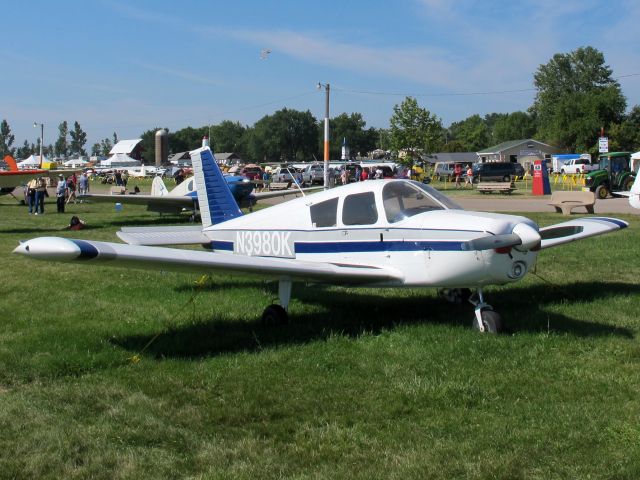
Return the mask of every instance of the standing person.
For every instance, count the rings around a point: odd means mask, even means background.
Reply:
[[[342,185],[346,185],[348,182],[348,171],[346,167],[342,169],[341,176],[341,181]]]
[[[361,175],[361,180],[363,181],[368,180],[369,176],[369,173],[368,168],[363,168]]]
[[[465,184],[464,188],[465,187],[466,189],[467,183],[472,189],[473,187],[473,170],[470,164],[468,164],[467,166]]]
[[[116,170],[114,174],[115,182],[116,186],[122,186],[122,175],[120,171],[118,170]]]
[[[67,188],[67,184],[62,173],[58,177],[58,181],[56,189],[56,193],[57,213],[64,213],[65,207],[65,197]]]
[[[66,182],[67,186],[67,196],[66,203],[68,203],[73,199],[74,203],[76,203],[76,196],[77,178],[74,172],[71,176],[69,176]]]
[[[47,195],[48,197],[47,189],[47,185],[46,180],[42,177],[38,177],[37,182],[35,197],[36,208],[35,215],[44,214],[44,200]]]
[[[87,194],[89,191],[89,179],[86,172],[84,172],[80,177],[78,184],[79,186],[79,192],[82,196],[82,194]]]
[[[355,174],[355,181],[357,182],[361,181],[362,170],[360,166],[359,165],[356,167]]]
[[[34,178],[29,181],[27,185],[26,199],[28,207],[29,214],[37,212],[36,196],[37,180],[38,179]]]
[[[121,175],[122,184],[125,188],[127,187],[128,179],[129,175],[127,170],[124,170]]]
[[[454,169],[455,185],[456,189],[461,188],[462,188],[461,182],[462,170],[462,166],[459,164],[455,164]]]

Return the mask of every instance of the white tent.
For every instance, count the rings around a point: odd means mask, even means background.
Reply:
[[[113,155],[108,159],[101,162],[99,166],[108,168],[127,167],[140,166],[141,162],[132,158],[127,155],[123,153],[118,153]]]
[[[17,163],[18,168],[23,169],[28,169],[35,168],[39,167],[41,163],[40,160],[40,155],[36,156],[32,154],[32,155],[22,161]],[[47,162],[47,160],[45,156],[43,161]]]
[[[128,154],[132,152],[138,143],[139,143],[143,140],[139,138],[138,139],[126,140],[122,140],[118,142],[114,145],[109,153],[113,155],[114,154]]]
[[[62,164],[66,167],[74,168],[83,167],[89,162],[81,158],[76,158],[78,159],[70,159]]]

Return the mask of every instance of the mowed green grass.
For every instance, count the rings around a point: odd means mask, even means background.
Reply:
[[[49,235],[116,241],[115,233],[122,225],[152,225],[170,222],[133,205],[116,214],[112,205],[69,205],[67,214],[58,216],[50,203],[44,216],[33,217],[7,197],[0,199],[0,478],[524,478],[640,478],[640,258],[640,217],[620,215],[632,224],[628,230],[541,252],[535,274],[514,286],[487,288],[486,298],[504,318],[508,332],[499,336],[481,335],[471,330],[472,306],[450,306],[430,290],[352,289],[303,284],[294,286],[290,325],[264,328],[258,321],[263,308],[277,298],[277,284],[250,277],[217,274],[199,287],[195,275],[31,261],[10,253],[19,240]],[[91,226],[80,232],[61,231],[75,213]],[[554,213],[529,215],[543,226],[567,219]]]

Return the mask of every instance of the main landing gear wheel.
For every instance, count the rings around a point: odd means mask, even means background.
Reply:
[[[500,332],[502,328],[502,324],[500,315],[492,310],[485,309],[481,311],[482,325],[485,333],[496,334]],[[473,330],[480,330],[478,322],[476,318],[474,318],[473,323]]]
[[[261,318],[263,325],[268,326],[284,325],[288,323],[288,313],[281,305],[273,304],[265,308]]]

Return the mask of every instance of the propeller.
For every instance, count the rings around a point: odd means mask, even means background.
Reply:
[[[538,231],[529,225],[524,223],[519,223],[513,229],[511,234],[489,235],[468,241],[462,244],[462,250],[480,251],[513,247],[520,251],[536,250],[540,248],[541,241],[541,237]]]

